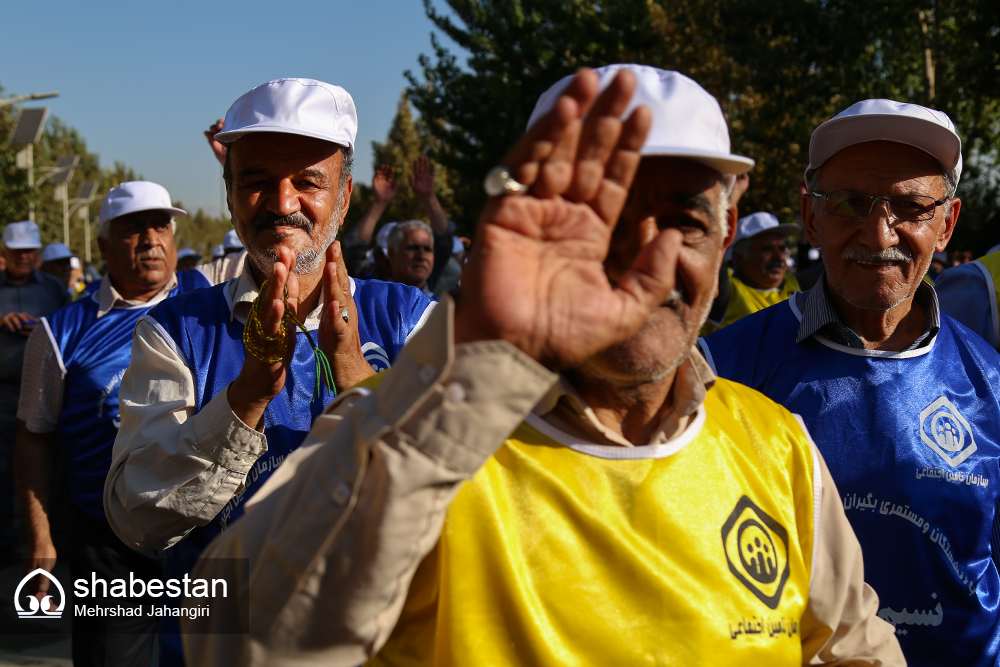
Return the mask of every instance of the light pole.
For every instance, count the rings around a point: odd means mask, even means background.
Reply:
[[[91,249],[89,205],[95,197],[98,187],[98,183],[94,181],[85,181],[80,187],[76,196],[70,202],[72,205],[67,214],[67,218],[74,212],[79,211],[80,216],[84,223],[85,237],[84,235],[85,261],[91,263]]]
[[[46,106],[39,108],[23,109],[8,139],[8,143],[19,144],[24,144],[25,148],[16,154],[16,167],[27,170],[27,179],[29,188],[33,192],[35,188],[33,158],[33,145],[38,142],[46,121],[49,110]],[[34,221],[35,210],[33,199],[29,204],[28,220]]]
[[[79,161],[79,156],[74,155],[60,158],[55,167],[45,168],[51,170],[48,176],[52,184],[56,185],[55,194],[55,201],[62,201],[63,217],[64,243],[69,247],[69,210],[68,183]]]
[[[50,92],[48,93],[33,93],[6,99],[0,99],[0,107],[16,104],[26,101],[51,98],[57,97],[61,94],[57,92]]]

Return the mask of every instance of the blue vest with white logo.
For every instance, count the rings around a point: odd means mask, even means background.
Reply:
[[[80,509],[94,517],[104,518],[103,499],[104,482],[110,467],[112,450],[120,423],[118,396],[120,381],[129,363],[133,333],[136,323],[151,307],[145,304],[129,308],[114,308],[98,319],[99,293],[93,293],[43,319],[43,324],[50,335],[64,369],[64,390],[63,407],[57,428],[61,442],[69,449],[69,488],[72,501]],[[178,285],[170,293],[170,297],[211,285],[198,270],[177,273]]]
[[[146,319],[153,321],[192,371],[197,412],[237,378],[247,356],[242,339],[244,324],[231,316],[228,282],[160,304],[149,312]],[[235,496],[211,522],[195,530],[165,553],[188,558],[196,557],[211,540],[242,514],[244,501],[251,497],[288,455],[299,446],[311,429],[312,422],[333,399],[335,395],[322,383],[320,400],[312,401],[315,375],[314,354],[303,333],[298,330],[294,355],[283,389],[269,404],[264,415],[264,431],[267,441],[267,450],[248,473],[243,490]],[[402,348],[411,332],[422,322],[431,301],[416,288],[396,283],[357,280],[353,294],[358,312],[358,328],[364,356],[377,372],[388,368]],[[317,342],[317,330],[308,333]]]
[[[751,315],[699,342],[719,376],[748,385],[802,417],[827,463],[864,554],[865,579],[879,595],[879,616],[895,626],[898,639],[910,665],[996,665],[1000,642],[1000,586],[991,537],[1000,489],[1000,356],[984,340],[947,315],[941,315],[941,329],[930,347],[899,353],[852,349],[815,336],[796,344],[801,315],[793,299]]]

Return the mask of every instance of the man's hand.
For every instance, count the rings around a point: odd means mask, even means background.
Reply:
[[[225,164],[225,160],[227,148],[225,145],[215,139],[215,135],[222,130],[224,123],[224,119],[218,119],[204,134],[216,158],[220,164]]]
[[[21,312],[10,312],[0,318],[0,328],[5,328],[12,333],[19,333],[24,336],[28,336],[38,324],[37,320],[27,313]]]
[[[351,293],[349,279],[339,242],[334,242],[326,251],[326,264],[323,275],[323,309],[319,330],[319,346],[329,360],[338,394],[374,374],[372,367],[365,359],[362,351],[358,329],[358,312]],[[344,321],[340,314],[345,307],[349,311],[348,322]]]
[[[749,172],[735,176],[735,183],[732,191],[729,196],[729,203],[735,206],[743,195],[747,190],[749,186],[750,180]]]
[[[418,197],[423,201],[436,197],[435,190],[435,164],[424,156],[419,156],[414,162],[413,169],[413,173],[407,178],[410,186]]]
[[[232,411],[248,426],[263,433],[263,415],[269,403],[282,389],[286,381],[287,366],[294,355],[296,327],[289,325],[286,329],[286,348],[282,361],[271,364],[257,358],[248,352],[239,376],[229,386],[228,397]],[[287,304],[290,310],[298,316],[299,286],[297,276],[291,271],[295,263],[295,254],[290,250],[282,246],[278,248],[279,258],[275,263],[272,274],[268,277],[266,290],[261,294],[259,305],[259,317],[261,329],[266,336],[272,337],[277,335],[284,312],[283,296],[286,288],[288,292]],[[256,331],[252,330],[251,335],[257,337]],[[249,321],[246,326],[255,327]]]
[[[395,179],[395,172],[394,168],[387,164],[382,164],[375,173],[372,183],[372,188],[375,202],[383,206],[383,209],[389,205],[396,195],[400,184]]]
[[[57,562],[57,552],[52,542],[49,538],[47,541],[29,546],[29,551],[25,561],[24,574],[27,574],[40,567],[51,574]],[[42,576],[37,576],[28,583],[28,590],[40,603],[48,593],[51,581],[46,577]]]
[[[455,342],[504,339],[550,368],[569,367],[637,333],[653,309],[664,302],[674,287],[677,255],[682,238],[677,230],[663,230],[641,250],[630,268],[614,286],[610,283],[602,265],[640,160],[639,152],[651,123],[650,109],[639,106],[625,122],[619,120],[635,90],[634,75],[623,70],[598,98],[599,78],[593,71],[583,69],[547,115],[531,128],[503,159],[517,180],[531,187],[530,195],[490,198],[481,215],[471,257],[465,271],[455,318]]]

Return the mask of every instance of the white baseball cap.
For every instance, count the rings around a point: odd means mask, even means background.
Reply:
[[[376,244],[381,248],[383,253],[387,256],[388,254],[388,239],[393,228],[400,223],[396,222],[388,222],[381,227],[376,237]]]
[[[809,149],[810,162],[806,173],[821,166],[839,151],[852,145],[866,142],[882,140],[910,145],[925,151],[937,160],[958,184],[962,170],[961,140],[952,121],[946,113],[914,104],[904,103],[886,99],[870,99],[856,103],[816,128],[812,134]]]
[[[301,135],[327,141],[347,147],[353,155],[358,124],[355,104],[350,94],[341,87],[315,80],[298,78],[285,78],[271,81],[257,87],[240,97],[227,112],[222,130],[214,138],[223,143],[231,143],[248,133],[271,132]]]
[[[116,218],[138,212],[150,210],[162,210],[170,214],[171,218],[186,215],[186,211],[172,206],[168,191],[161,185],[147,181],[134,181],[123,183],[111,189],[102,202],[99,215],[100,226],[98,235],[106,235],[110,221]]]
[[[782,224],[773,214],[765,212],[758,212],[739,219],[737,223],[737,230],[733,241],[733,245],[742,240],[751,238],[764,232],[772,231],[780,233],[787,238],[797,238],[801,230],[797,225],[788,223]]]
[[[41,260],[44,262],[66,259],[73,257],[73,254],[69,248],[69,247],[62,243],[53,243],[46,246],[41,253]]]
[[[594,71],[600,76],[600,90],[605,89],[621,69],[627,69],[635,75],[637,85],[636,90],[622,117],[626,119],[639,104],[646,105],[652,111],[652,124],[640,154],[646,156],[673,156],[690,158],[728,175],[738,175],[746,172],[754,166],[754,159],[732,154],[727,122],[716,99],[696,82],[680,73],[637,64],[617,64],[598,68]],[[562,79],[546,91],[539,99],[528,121],[529,128],[552,109],[575,75],[570,75]]]
[[[244,245],[237,234],[235,230],[230,230],[225,235],[223,241],[223,248],[227,250],[236,249],[243,249]]]
[[[21,221],[8,224],[5,229],[3,235],[3,242],[6,247],[12,249],[38,249],[42,247],[39,229],[35,223],[30,221]]]
[[[222,258],[225,254],[225,250],[223,245],[219,244],[213,248],[212,253],[212,257],[215,259]]]
[[[200,258],[201,256],[198,252],[192,249],[188,248],[184,248],[177,251],[177,258],[182,259],[188,257],[196,257]]]

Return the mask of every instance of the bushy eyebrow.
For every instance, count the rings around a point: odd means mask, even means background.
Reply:
[[[298,172],[297,176],[311,179],[320,183],[321,185],[326,184],[329,180],[327,176],[322,170],[312,168],[308,168]],[[237,176],[240,179],[262,175],[267,175],[267,170],[260,167],[250,168],[240,171]]]
[[[711,198],[702,191],[697,193],[678,193],[671,195],[670,201],[682,209],[692,211],[698,211],[708,216],[710,220],[715,220],[717,216],[716,208]]]

